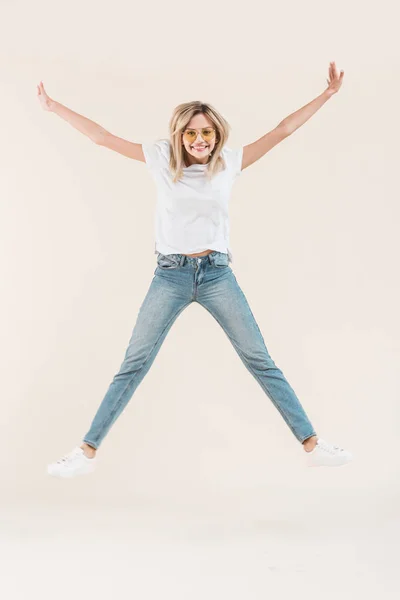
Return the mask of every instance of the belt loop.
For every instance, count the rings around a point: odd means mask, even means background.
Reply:
[[[185,263],[186,256],[183,254],[181,254],[180,257],[179,262],[181,268]]]
[[[213,257],[211,252],[209,255],[208,253],[208,259],[210,264],[213,265],[213,263],[214,255]]]

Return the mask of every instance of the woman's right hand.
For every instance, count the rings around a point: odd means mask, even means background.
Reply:
[[[47,111],[51,111],[52,109],[52,105],[54,101],[48,96],[44,89],[43,82],[41,81],[39,85],[37,87],[37,92],[38,98],[43,109]]]

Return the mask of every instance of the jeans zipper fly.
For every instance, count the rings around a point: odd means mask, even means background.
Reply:
[[[196,279],[197,269],[199,268],[201,261],[201,260],[199,257],[197,260],[197,266],[195,268],[194,286],[193,294],[193,298],[195,298],[196,292]]]

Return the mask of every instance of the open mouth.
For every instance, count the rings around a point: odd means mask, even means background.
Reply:
[[[200,151],[204,150],[208,148],[208,146],[197,147],[191,146],[191,148],[195,150]]]

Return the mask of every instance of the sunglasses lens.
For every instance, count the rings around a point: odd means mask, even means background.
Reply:
[[[211,128],[205,128],[201,130],[201,132],[202,138],[207,142],[212,140],[215,134],[214,130]],[[195,130],[185,130],[184,135],[185,140],[189,142],[190,143],[192,143],[196,140],[197,136],[197,131]]]
[[[214,137],[214,130],[212,129],[203,129],[202,134],[204,140],[209,141]]]
[[[186,130],[184,133],[184,137],[186,141],[191,142],[193,142],[196,138],[196,132],[192,130]]]

